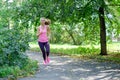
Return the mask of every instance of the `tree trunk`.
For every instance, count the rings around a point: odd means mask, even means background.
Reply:
[[[101,7],[99,9],[99,13],[100,27],[100,41],[101,47],[101,51],[100,55],[107,55],[107,51],[106,38],[106,29],[105,22],[104,13],[104,9],[105,8]]]
[[[66,27],[65,29],[68,33],[73,41],[74,45],[76,45],[77,44],[72,32],[70,32]]]

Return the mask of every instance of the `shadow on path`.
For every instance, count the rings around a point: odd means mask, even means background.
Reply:
[[[39,62],[40,68],[39,66],[39,71],[37,71],[37,73],[32,77],[21,78],[17,80],[120,80],[120,64],[116,64],[108,62],[98,62],[91,60],[87,61],[89,60],[78,60],[67,57],[64,57],[52,55],[50,56],[51,60],[51,63],[49,65],[45,66],[44,66],[42,62],[43,62],[43,60],[41,54],[37,52],[27,52],[28,56],[34,60],[38,60]]]

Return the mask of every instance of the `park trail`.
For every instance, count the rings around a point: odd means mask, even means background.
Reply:
[[[111,62],[98,62],[94,60],[86,60],[76,59],[65,56],[50,55],[51,61],[52,62],[48,65],[47,66],[43,65],[43,60],[40,52],[35,52],[27,51],[27,54],[31,59],[36,60],[39,62],[39,69],[36,73],[36,74],[30,77],[28,77],[17,79],[20,80],[120,80],[120,64],[116,64]]]

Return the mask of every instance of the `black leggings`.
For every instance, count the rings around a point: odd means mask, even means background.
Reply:
[[[48,42],[38,42],[38,43],[43,55],[43,58],[45,61],[47,56],[48,58],[50,51],[50,46]]]

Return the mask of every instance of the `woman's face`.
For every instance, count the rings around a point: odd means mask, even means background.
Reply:
[[[45,19],[41,19],[41,24],[44,25],[45,23]]]

